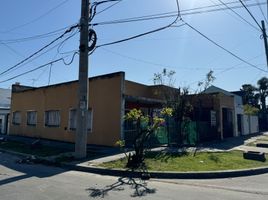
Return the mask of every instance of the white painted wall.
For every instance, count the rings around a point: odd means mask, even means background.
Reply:
[[[250,124],[248,115],[243,115],[242,118],[242,135],[248,135],[250,133],[249,130],[249,122]]]
[[[5,133],[6,135],[5,131],[7,127],[6,128],[7,116],[9,114],[10,110],[4,109],[0,109],[0,118],[2,121],[1,125],[0,126],[0,134],[1,134]]]
[[[242,123],[242,135],[247,135],[259,132],[259,129],[258,116],[247,115],[243,115],[242,120],[243,118]]]
[[[258,116],[250,116],[250,133],[255,133],[259,132],[259,129]]]

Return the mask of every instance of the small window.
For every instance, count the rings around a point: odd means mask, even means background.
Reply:
[[[92,132],[90,131],[92,131],[92,126],[93,118],[92,109],[89,109],[87,115],[87,127],[88,131]]]
[[[71,109],[69,113],[69,129],[72,130],[76,130],[77,124],[77,110],[75,109]],[[90,131],[92,131],[92,109],[89,109],[87,115],[87,129]]]
[[[13,112],[12,123],[15,125],[20,125],[21,123],[21,112],[17,111],[15,112]]]
[[[50,127],[59,127],[60,125],[60,111],[58,110],[49,110],[51,111],[46,111],[45,114],[45,126]]]
[[[69,112],[69,129],[71,130],[75,130],[76,128],[76,112],[77,114],[76,109],[71,109]]]
[[[37,122],[37,112],[35,111],[28,111],[27,114],[27,125],[30,126],[36,126]]]

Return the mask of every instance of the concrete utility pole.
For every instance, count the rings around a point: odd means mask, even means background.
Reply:
[[[267,40],[267,36],[266,32],[265,23],[263,19],[261,22],[262,26],[263,38],[264,39],[265,51],[266,56],[267,66],[268,68],[268,49]]]
[[[75,142],[75,158],[80,159],[86,157],[87,153],[87,123],[88,101],[88,45],[89,41],[88,36],[89,31],[88,28],[90,12],[90,0],[82,0],[81,8],[80,31],[80,42],[79,51],[80,49],[79,66],[78,97],[77,118],[77,122]]]

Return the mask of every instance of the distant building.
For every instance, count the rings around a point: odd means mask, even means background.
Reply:
[[[7,131],[8,125],[8,119],[10,111],[11,92],[11,90],[9,89],[1,89],[0,87],[0,134],[6,134],[8,130]]]
[[[256,116],[249,116],[244,114],[243,103],[242,97],[243,93],[242,91],[234,92],[229,92],[215,86],[212,86],[208,88],[202,93],[210,94],[214,94],[212,93],[219,92],[224,94],[227,96],[233,97],[234,103],[233,101],[234,107],[234,113],[232,113],[232,114],[234,118],[234,126],[233,124],[234,132],[234,136],[245,135],[252,133],[254,133],[259,132],[259,128],[258,117]]]

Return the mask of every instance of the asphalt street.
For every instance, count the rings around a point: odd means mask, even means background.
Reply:
[[[73,200],[77,199],[81,200],[96,199],[111,199],[111,200],[140,198],[138,199],[172,199],[193,200],[197,199],[216,200],[230,199],[241,200],[249,200],[253,199],[260,200],[268,200],[268,174],[254,176],[225,179],[191,180],[150,180],[145,182],[138,179],[131,179],[124,177],[118,177],[104,176],[93,174],[74,171],[69,171],[59,168],[33,164],[17,164],[18,157],[0,152],[0,200]]]

